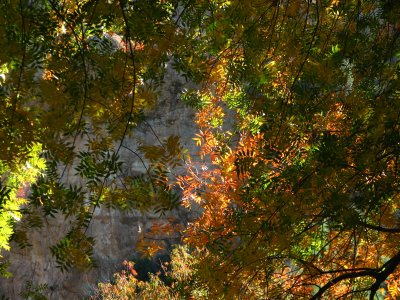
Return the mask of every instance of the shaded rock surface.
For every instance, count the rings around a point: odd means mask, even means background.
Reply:
[[[92,293],[99,282],[104,282],[112,280],[112,274],[121,269],[121,265],[124,260],[131,260],[138,256],[135,247],[138,240],[139,232],[148,230],[154,222],[160,220],[159,214],[149,213],[143,214],[137,211],[130,213],[118,211],[104,206],[96,210],[88,231],[89,235],[95,238],[96,242],[94,252],[98,267],[87,271],[73,270],[63,273],[58,268],[55,260],[50,251],[49,247],[59,241],[68,230],[69,221],[62,216],[46,219],[46,224],[41,230],[32,230],[29,235],[32,246],[22,249],[13,246],[11,253],[5,253],[11,264],[9,270],[13,273],[13,277],[8,279],[0,279],[0,297],[2,294],[12,299],[22,299],[20,293],[24,290],[27,281],[31,281],[34,285],[47,284],[49,288],[43,293],[50,299],[80,299]],[[135,151],[138,147],[136,138],[140,139],[149,144],[158,144],[158,138],[162,139],[170,135],[180,135],[182,145],[192,154],[196,152],[191,141],[196,129],[193,124],[194,112],[185,106],[179,99],[179,95],[187,84],[184,79],[169,69],[166,74],[157,105],[153,111],[149,112],[147,120],[134,131],[134,138],[125,141],[126,146]],[[141,161],[130,152],[122,149],[120,156],[124,164],[124,172],[135,174],[144,173],[145,169]],[[186,212],[178,210],[170,213],[180,218],[183,223],[188,216]],[[75,180],[70,170],[67,180]]]

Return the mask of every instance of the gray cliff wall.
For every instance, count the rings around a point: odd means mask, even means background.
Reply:
[[[99,282],[110,281],[112,274],[121,269],[121,263],[125,260],[131,260],[137,256],[135,249],[140,230],[145,231],[149,229],[154,221],[160,221],[160,215],[152,213],[143,214],[139,212],[127,213],[103,207],[96,210],[88,231],[89,235],[96,239],[95,256],[99,268],[83,272],[76,270],[63,273],[57,268],[55,260],[50,251],[49,246],[53,245],[68,231],[68,221],[62,216],[46,219],[46,226],[40,230],[32,230],[29,235],[32,246],[24,249],[13,248],[11,253],[6,254],[11,264],[10,271],[15,275],[8,279],[0,279],[0,293],[5,295],[12,299],[21,299],[20,293],[24,288],[27,281],[31,281],[35,284],[48,284],[48,291],[44,293],[50,299],[80,299],[92,292]],[[187,83],[172,70],[168,70],[161,91],[156,108],[148,114],[147,123],[142,124],[134,133],[134,138],[127,140],[125,144],[133,150],[137,149],[137,142],[135,138],[139,138],[149,144],[157,144],[157,139],[150,128],[151,127],[160,139],[172,135],[179,135],[184,148],[189,149],[189,153],[194,154],[195,150],[192,140],[195,130],[193,122],[194,112],[179,101],[178,97]],[[124,171],[133,174],[144,173],[144,168],[140,160],[127,150],[120,152],[121,158],[124,162]],[[187,217],[187,213],[183,211],[171,212],[184,222]]]

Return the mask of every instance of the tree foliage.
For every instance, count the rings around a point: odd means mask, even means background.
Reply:
[[[92,254],[93,239],[85,235],[95,209],[102,204],[129,210],[136,209],[146,209],[155,205],[159,211],[175,207],[179,201],[165,181],[166,170],[178,161],[179,141],[173,137],[164,141],[167,153],[147,151],[146,145],[141,145],[150,160],[144,179],[128,176],[120,156],[122,149],[141,159],[136,150],[128,147],[125,141],[132,136],[132,131],[150,112],[155,103],[156,92],[162,81],[168,54],[173,46],[170,38],[175,35],[173,18],[177,3],[158,1],[55,1],[51,0],[17,1],[1,1],[0,31],[2,50],[0,56],[1,83],[0,150],[1,173],[5,181],[10,181],[13,175],[21,173],[21,168],[33,153],[46,161],[46,169],[35,173],[37,180],[19,181],[20,185],[32,183],[28,201],[23,204],[23,220],[15,227],[10,225],[11,212],[0,208],[2,215],[7,216],[3,223],[0,246],[7,249],[10,234],[21,247],[29,245],[27,229],[42,226],[42,217],[55,217],[61,213],[72,222],[69,233],[51,248],[62,270],[71,266],[88,267],[93,266]],[[13,209],[19,210],[22,202],[9,200],[8,186],[1,185],[1,203],[13,203]],[[70,176],[77,176],[80,180],[71,181]],[[41,152],[36,151],[35,147],[41,147]]]
[[[286,299],[368,297],[372,300],[377,295],[395,298],[399,294],[398,285],[400,256],[398,241],[400,231],[398,214],[399,204],[398,183],[399,133],[399,23],[395,16],[400,7],[392,1],[228,1],[208,2],[207,6],[191,7],[192,13],[203,16],[198,28],[203,42],[196,43],[192,53],[208,54],[203,89],[187,96],[199,109],[196,121],[200,128],[196,141],[204,161],[188,163],[188,174],[180,179],[186,205],[190,207],[195,203],[203,208],[203,213],[186,231],[186,243],[203,249],[198,271],[208,286],[213,297]],[[235,115],[235,130],[228,131],[225,124]]]
[[[186,247],[178,246],[172,252],[171,259],[171,263],[167,262],[163,263],[161,271],[156,274],[152,274],[149,281],[143,281],[138,279],[138,275],[134,263],[125,261],[123,264],[125,269],[120,272],[115,274],[114,283],[99,283],[99,292],[90,299],[102,299],[106,300],[117,299],[136,299],[140,300],[149,299],[164,299],[168,300],[189,299],[208,299],[207,290],[196,280],[196,276],[193,268],[197,260],[195,256],[191,255]],[[163,274],[164,280],[160,279]]]
[[[194,140],[199,147],[200,161],[184,159],[186,174],[174,179],[183,191],[183,206],[202,212],[184,231],[185,241],[199,258],[193,266],[197,277],[212,298],[297,299],[386,297],[395,299],[399,293],[399,181],[400,127],[399,76],[400,68],[399,21],[400,5],[395,1],[346,0],[228,1],[99,1],[49,1],[9,1],[0,22],[7,47],[0,57],[2,72],[2,150],[0,158],[8,167],[24,160],[35,143],[42,145],[48,166],[46,173],[33,188],[30,205],[50,215],[57,211],[77,218],[72,233],[58,244],[81,247],[71,238],[88,226],[94,208],[101,203],[131,209],[150,206],[140,200],[147,195],[161,211],[179,204],[171,186],[169,171],[179,165],[183,150],[174,136],[168,139],[160,146],[143,145],[141,149],[150,166],[145,178],[123,177],[119,154],[131,129],[142,120],[151,105],[167,64],[198,85],[197,89],[188,90],[181,95],[182,100],[197,110],[196,120],[199,130]],[[59,170],[75,164],[77,174],[84,178],[85,188],[64,186]],[[86,149],[76,149],[77,140],[87,141]],[[122,186],[116,181],[122,175]]]

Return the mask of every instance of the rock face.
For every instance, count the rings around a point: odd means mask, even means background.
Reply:
[[[49,246],[55,244],[68,231],[68,221],[62,216],[46,219],[46,225],[40,230],[30,232],[30,241],[33,246],[22,249],[15,248],[7,255],[11,264],[9,269],[14,276],[8,279],[0,279],[0,297],[2,294],[12,299],[22,299],[20,293],[25,289],[27,281],[31,281],[34,285],[47,284],[49,289],[42,293],[50,299],[80,299],[90,294],[99,282],[110,281],[112,274],[121,269],[121,263],[125,260],[131,260],[137,255],[135,248],[140,230],[145,231],[150,228],[153,222],[159,219],[159,215],[151,213],[143,214],[137,212],[127,213],[103,207],[96,210],[88,231],[89,235],[95,238],[96,242],[94,252],[98,268],[87,271],[72,270],[62,273],[56,266],[56,262],[50,251]],[[157,137],[161,139],[170,135],[180,135],[182,145],[189,150],[189,153],[194,153],[195,149],[191,141],[196,129],[193,124],[194,112],[183,104],[179,99],[179,94],[187,84],[185,80],[169,69],[166,74],[164,83],[155,110],[149,113],[147,120],[135,131],[134,136],[150,144],[157,144]],[[125,164],[126,172],[133,172],[131,174],[144,173],[144,168],[141,162],[133,155],[127,151],[122,151],[120,155]],[[134,150],[138,147],[135,139],[130,139],[124,143]],[[183,220],[188,216],[182,211],[171,212]]]

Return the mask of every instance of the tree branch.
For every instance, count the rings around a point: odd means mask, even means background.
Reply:
[[[321,299],[322,295],[330,288],[341,281],[348,279],[352,279],[360,277],[370,277],[377,278],[379,274],[376,270],[370,270],[366,271],[363,271],[343,274],[331,280],[326,284],[322,287],[320,289],[317,293],[310,298],[310,300],[312,300]]]
[[[336,284],[344,280],[349,279],[353,279],[361,277],[372,277],[376,280],[369,289],[371,291],[369,300],[373,300],[377,291],[382,283],[383,283],[390,274],[392,274],[400,263],[400,251],[384,264],[381,268],[377,269],[368,269],[366,270],[343,274],[331,280],[322,287],[321,287],[317,293],[310,298],[312,300],[320,299],[326,291]]]
[[[400,228],[393,228],[383,227],[379,225],[368,224],[368,223],[361,221],[358,222],[358,223],[366,228],[382,232],[393,233],[400,233]]]
[[[380,286],[386,279],[389,275],[393,273],[399,264],[400,262],[400,251],[382,266],[382,270],[378,275],[375,282],[371,287],[370,300],[374,300],[375,295]]]

